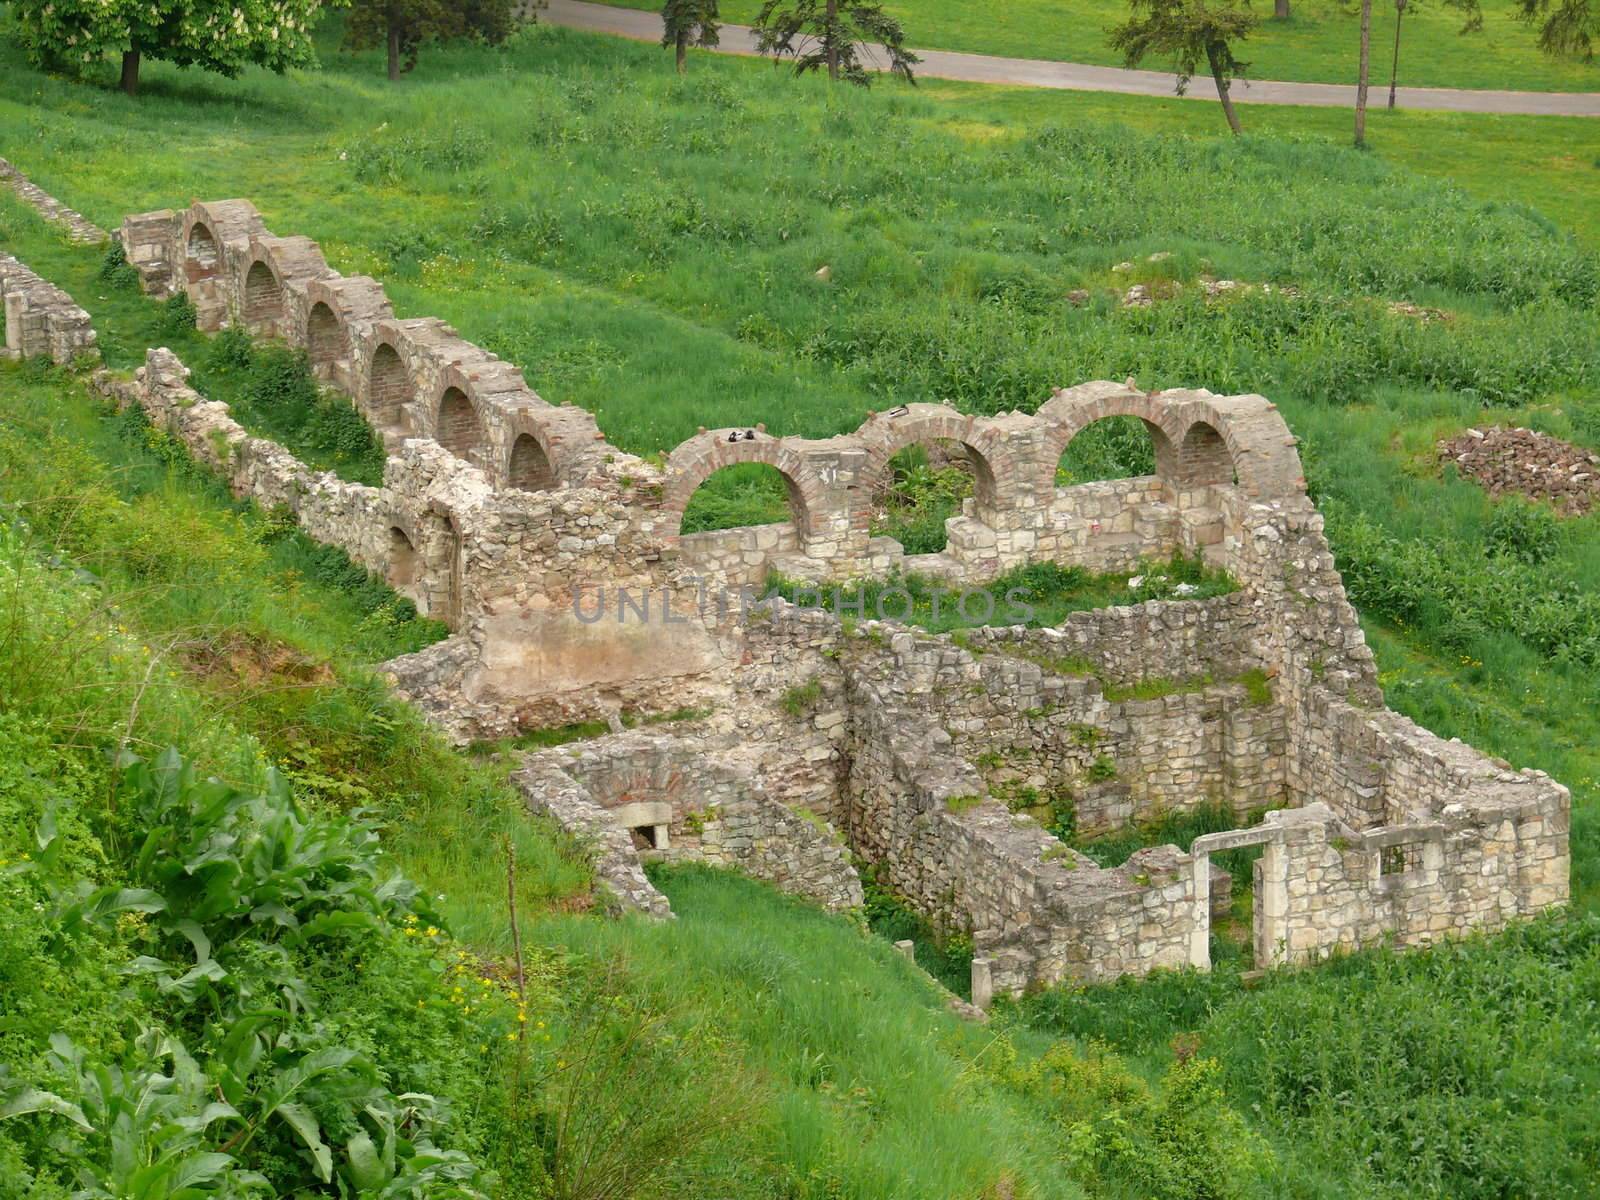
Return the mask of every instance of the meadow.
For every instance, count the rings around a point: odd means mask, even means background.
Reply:
[[[155,69],[139,102],[33,72],[0,48],[0,149],[52,193],[109,227],[125,213],[229,194],[254,199],[275,232],[315,236],[338,268],[382,278],[402,315],[435,314],[519,364],[545,399],[584,404],[620,446],[655,456],[703,423],[826,436],[896,402],[945,399],[968,411],[1032,410],[1058,385],[1098,377],[1271,395],[1294,430],[1393,706],[1435,730],[1553,774],[1574,789],[1574,916],[1428,955],[1363,954],[1329,971],[1284,972],[1250,987],[1236,969],[1036,997],[981,1032],[947,1017],[929,983],[861,930],[725,876],[683,871],[662,878],[681,919],[666,927],[598,921],[579,856],[517,807],[501,746],[457,755],[387,697],[363,667],[440,635],[386,589],[268,515],[239,508],[162,437],[52,373],[0,372],[0,551],[5,739],[0,859],[31,852],[52,789],[89,814],[56,883],[125,881],[131,871],[108,756],[120,744],[151,757],[168,744],[246,789],[276,764],[313,814],[370,809],[386,848],[456,938],[430,956],[467,952],[504,983],[506,844],[514,846],[535,969],[528,1011],[554,1038],[528,1060],[495,1056],[449,991],[419,993],[402,909],[373,937],[389,982],[369,1009],[333,1000],[342,1029],[395,1023],[394,1002],[446,1005],[443,1024],[394,1024],[393,1051],[366,1039],[394,1083],[423,1081],[463,1115],[436,1136],[500,1174],[505,1195],[579,1195],[569,1152],[596,1128],[562,1119],[576,1108],[625,1124],[655,1168],[633,1190],[745,1197],[1260,1196],[1580,1196],[1600,1165],[1589,1095],[1600,1076],[1592,1003],[1600,954],[1600,744],[1594,718],[1600,650],[1600,522],[1493,501],[1436,465],[1433,442],[1470,424],[1508,420],[1600,448],[1596,133],[1581,121],[1385,118],[1372,156],[1340,147],[1346,114],[1247,111],[1272,134],[1223,140],[1209,106],[952,87],[832,92],[753,64],[697,58],[683,81],[653,49],[535,29],[503,51],[436,51],[401,88],[386,86],[372,56],[330,57],[326,73],[225,81]],[[202,336],[3,194],[0,242],[90,308],[113,367],[130,368],[149,344],[172,344],[212,390],[341,470],[363,471],[360,441],[301,389],[293,362]],[[30,1036],[0,1031],[12,1070],[42,1068],[36,1038],[53,996],[85,994],[75,1032],[103,1026],[107,1059],[134,1052],[118,1010],[176,1022],[170,1000],[126,1000],[105,981],[150,945],[134,921],[86,939],[81,979],[45,972],[45,950],[0,959],[6,997],[28,995]],[[1112,434],[1066,465],[1079,477],[1135,471],[1149,450]],[[3,894],[16,946],[48,944],[33,894]],[[50,1147],[0,1123],[0,1182]],[[1293,287],[1207,303],[1193,284],[1201,274]],[[1122,308],[1116,292],[1137,280],[1177,294],[1149,308]],[[620,1044],[648,1047],[636,1073],[591,1049]],[[287,1134],[264,1165],[285,1180],[300,1161]],[[1560,172],[1508,169],[1516,155],[1571,159]],[[79,654],[74,636],[116,640],[118,655]],[[1448,312],[1432,322],[1389,311],[1394,300]],[[725,492],[731,514],[765,500]]]
[[[1408,6],[1401,22],[1400,86],[1572,92],[1600,91],[1600,70],[1590,61],[1545,58],[1537,51],[1537,28],[1520,19],[1518,7],[1509,0],[1483,0],[1483,31],[1463,35],[1464,16],[1445,4]],[[908,46],[1013,57],[1117,66],[1124,63],[1107,45],[1106,29],[1128,18],[1127,5],[1107,0],[1016,0],[1002,6],[978,6],[954,0],[893,0],[883,6],[906,30]],[[1331,0],[1293,0],[1289,19],[1275,18],[1268,3],[1254,5],[1260,24],[1236,53],[1249,67],[1247,78],[1354,84],[1357,71],[1358,7]],[[1385,103],[1393,47],[1395,6],[1381,3],[1373,5],[1372,30],[1375,103]],[[749,25],[761,10],[762,0],[725,0],[720,7],[724,21]],[[600,0],[620,6],[655,11],[661,7],[647,0]],[[1167,64],[1153,58],[1142,65],[1148,69],[1167,69]]]

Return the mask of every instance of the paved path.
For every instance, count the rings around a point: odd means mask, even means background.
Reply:
[[[928,77],[986,83],[1170,97],[1174,94],[1174,77],[1169,73],[933,50],[916,50],[923,61],[915,72]],[[1404,109],[1486,113],[1600,117],[1600,93],[1552,93],[1422,88],[1400,88],[1397,104]],[[551,0],[538,18],[553,24],[659,43],[663,24],[658,13],[574,0]],[[1240,82],[1231,90],[1235,102],[1344,107],[1354,107],[1355,85],[1260,81]],[[749,27],[729,24],[722,27],[720,53],[754,55],[754,39]],[[1216,102],[1216,91],[1210,78],[1195,78],[1186,96]],[[1370,99],[1375,110],[1387,104],[1387,88],[1373,87]]]

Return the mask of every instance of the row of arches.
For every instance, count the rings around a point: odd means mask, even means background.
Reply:
[[[525,390],[513,407],[523,410],[508,421],[505,414],[489,415],[471,387],[458,379],[432,389],[408,366],[406,329],[379,327],[390,311],[374,281],[339,277],[323,264],[314,244],[302,239],[276,239],[267,234],[254,210],[243,201],[194,206],[185,217],[182,239],[183,277],[197,301],[216,302],[216,289],[226,283],[222,241],[244,239],[249,247],[236,300],[237,317],[252,335],[286,338],[302,345],[318,377],[342,385],[368,420],[382,434],[432,438],[452,454],[485,470],[498,484],[536,492],[560,485],[562,477],[553,454],[554,441],[543,433]],[[352,286],[365,288],[368,318],[359,337],[342,307]],[[296,328],[298,315],[285,281],[294,277],[305,293],[303,324]],[[495,361],[468,343],[459,343],[473,360]],[[439,322],[411,322],[398,324],[439,326]],[[492,426],[511,425],[493,437]]]
[[[1059,394],[1034,416],[968,417],[942,406],[914,405],[869,418],[856,434],[813,443],[723,431],[686,442],[670,457],[662,504],[668,536],[759,523],[792,524],[802,548],[821,543],[826,558],[840,540],[859,548],[873,535],[892,534],[908,553],[942,549],[945,517],[960,511],[994,531],[1047,530],[1061,488],[1111,479],[1148,478],[1152,488],[1127,492],[1131,504],[1149,496],[1169,500],[1215,487],[1238,487],[1245,496],[1269,498],[1303,493],[1304,484],[1293,439],[1272,405],[1259,397],[1216,397],[1204,392],[1141,393],[1119,385],[1095,384]],[[917,539],[938,541],[912,548],[886,518],[884,496],[903,484],[934,498],[935,517],[929,521],[927,502],[917,514]],[[735,479],[747,503],[726,503],[730,489],[718,485]],[[840,466],[853,450],[857,456],[853,469]],[[906,459],[913,447],[923,454],[914,464]]]

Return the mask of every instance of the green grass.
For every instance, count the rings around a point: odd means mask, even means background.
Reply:
[[[1484,32],[1460,36],[1461,15],[1441,5],[1409,7],[1403,25],[1399,80],[1402,86],[1545,91],[1600,91],[1600,68],[1577,59],[1549,59],[1537,49],[1537,28],[1517,19],[1517,6],[1507,0],[1484,0]],[[957,0],[899,0],[884,7],[902,22],[911,46],[1013,57],[1121,66],[1124,60],[1107,45],[1106,29],[1127,18],[1127,6],[1105,0],[1016,0],[1002,6],[975,5]],[[1331,0],[1294,0],[1292,17],[1283,22],[1272,17],[1270,3],[1252,6],[1262,19],[1257,31],[1236,50],[1254,79],[1355,83],[1359,37],[1357,10]],[[1386,104],[1394,25],[1394,6],[1378,3],[1373,8],[1373,103]],[[749,25],[761,8],[761,0],[727,0],[720,6],[725,21]],[[623,7],[659,11],[653,0],[600,0]],[[1169,69],[1169,64],[1152,58],[1142,65],[1147,69]]]

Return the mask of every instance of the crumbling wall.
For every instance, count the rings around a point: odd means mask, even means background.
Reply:
[[[848,827],[852,846],[879,869],[880,880],[948,931],[970,933],[993,987],[1007,993],[1070,979],[1092,982],[1188,964],[1196,929],[1209,925],[1208,899],[1197,898],[1186,856],[1169,846],[1141,852],[1117,869],[1102,869],[1043,830],[1036,822],[983,797],[983,783],[972,765],[953,752],[949,735],[866,685],[857,696],[850,748]]]
[[[701,862],[736,869],[833,910],[859,908],[863,902],[861,885],[840,836],[817,814],[783,805],[770,797],[753,769],[708,747],[705,741],[635,731],[529,756],[526,767],[517,776],[535,805],[549,809],[544,793],[550,789],[553,770],[574,782],[555,788],[564,797],[576,786],[591,803],[606,811],[614,828],[632,830],[633,855],[664,862]],[[626,863],[628,858],[608,842],[606,860]]]
[[[46,357],[59,365],[70,365],[80,360],[98,358],[96,335],[87,312],[76,304],[65,292],[40,277],[14,257],[0,252],[0,320],[4,336],[0,340],[0,353],[12,358]]]

